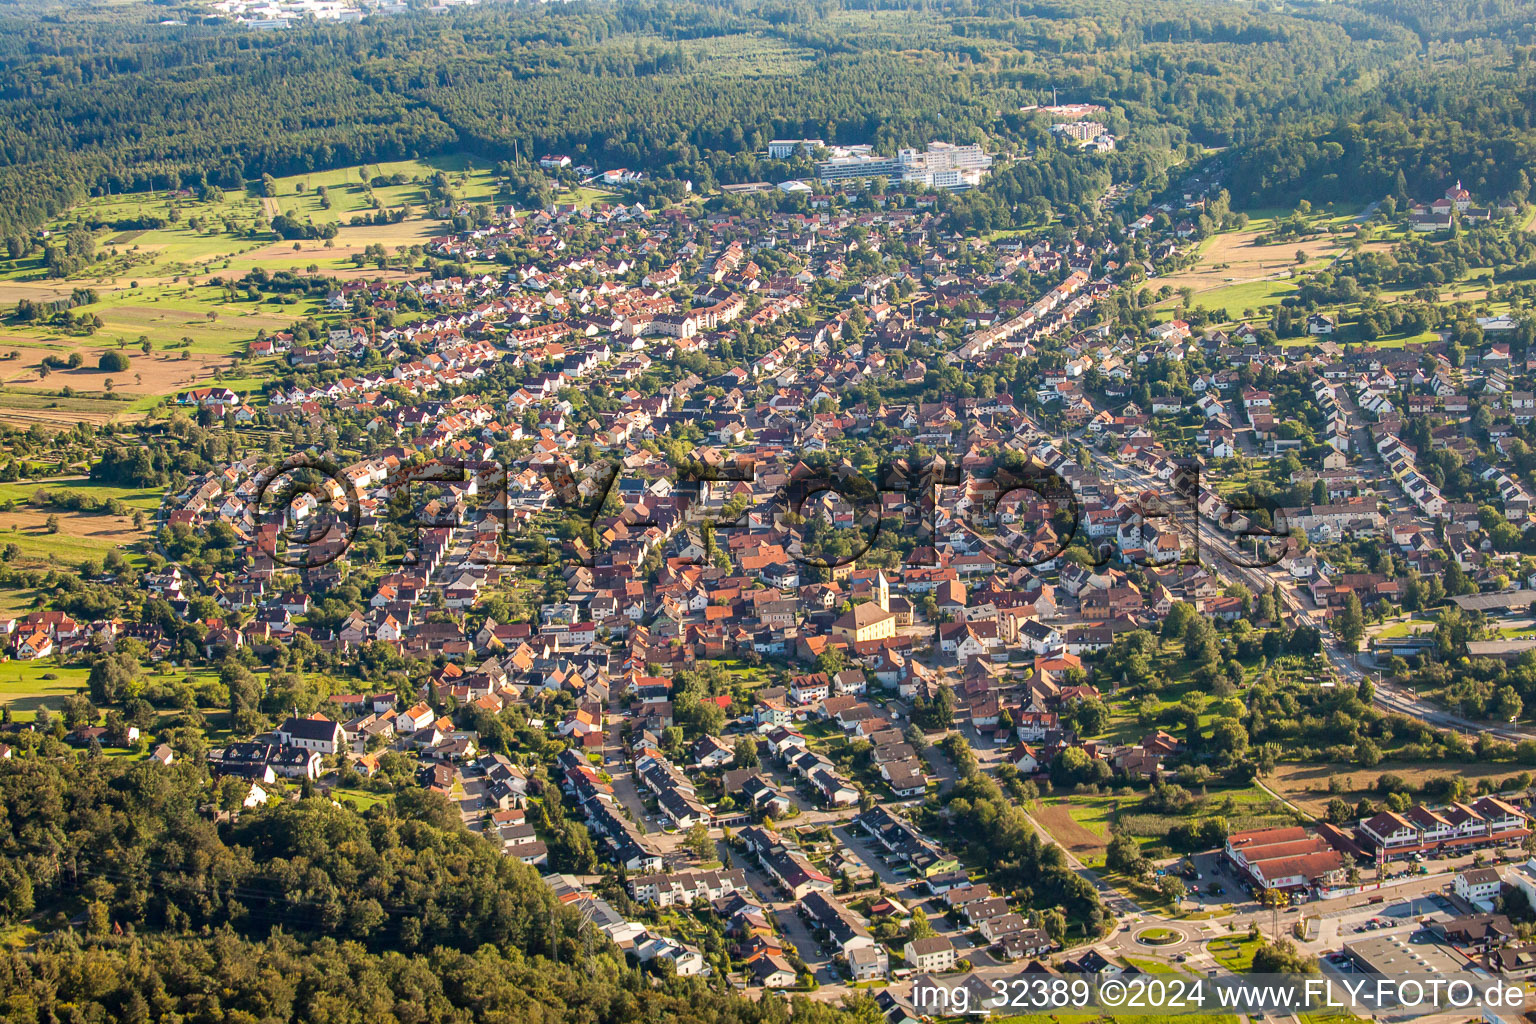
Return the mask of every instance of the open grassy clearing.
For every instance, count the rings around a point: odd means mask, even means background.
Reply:
[[[41,606],[40,601],[46,599],[46,595],[43,591],[26,589],[0,589],[0,613],[9,616],[21,616]]]
[[[135,528],[131,517],[100,513],[34,510],[30,508],[19,508],[0,513],[0,545],[16,544],[21,553],[18,561],[22,563],[59,563],[75,565],[87,560],[99,561],[114,547],[126,556],[134,554],[133,548],[150,535]],[[57,517],[58,533],[49,533],[46,522],[53,516]]]
[[[70,425],[81,420],[98,424],[120,419],[137,419],[164,398],[189,389],[224,382],[258,331],[276,332],[290,327],[298,318],[314,313],[317,303],[277,306],[245,300],[229,301],[221,289],[180,285],[157,288],[121,289],[77,310],[99,316],[105,325],[92,336],[78,336],[45,324],[12,324],[0,328],[0,421],[21,425]],[[131,360],[127,371],[101,371],[99,359],[108,351],[120,351]],[[228,384],[248,399],[258,395],[267,376],[245,372],[247,385]],[[44,358],[68,359],[73,354],[84,361],[79,368],[44,371]],[[152,351],[144,355],[141,340],[146,339]]]
[[[53,370],[45,378],[33,367],[19,367],[0,363],[0,373],[7,373],[3,383],[18,395],[31,394],[43,397],[67,388],[79,394],[103,397],[109,395],[169,395],[213,378],[232,363],[228,357],[193,354],[184,359],[177,353],[153,353],[147,357],[137,353],[131,357],[129,370],[117,372],[101,371],[95,364],[104,350],[81,351],[87,364],[75,370]]]
[[[172,197],[165,191],[93,198],[67,212],[52,226],[60,230],[78,218],[94,222],[125,222],[154,216],[169,221],[162,227],[121,230],[106,226],[96,233],[98,253],[104,257],[69,281],[48,280],[40,254],[17,260],[0,260],[0,303],[10,304],[21,298],[52,300],[66,298],[74,287],[84,285],[107,293],[129,288],[135,281],[144,290],[220,274],[237,277],[258,266],[271,270],[314,265],[324,272],[359,275],[348,257],[373,243],[391,249],[419,244],[446,231],[441,221],[422,215],[431,201],[426,182],[439,171],[446,173],[455,196],[464,203],[495,205],[499,199],[489,162],[454,156],[427,160],[398,161],[276,179],[274,198],[256,196],[257,183],[208,203],[194,196]],[[328,248],[322,240],[295,242],[278,240],[269,230],[252,234],[260,218],[270,219],[280,213],[313,225],[338,224],[339,232]],[[403,207],[415,211],[399,224],[350,225],[354,218]],[[370,187],[362,178],[406,176],[404,184]],[[582,190],[588,201],[609,195],[596,189]],[[325,208],[317,189],[324,185],[331,208]]]
[[[1259,948],[1260,940],[1253,940],[1243,937],[1231,937],[1210,940],[1205,948],[1222,966],[1235,973],[1242,973],[1251,969],[1254,954]]]
[[[1198,264],[1149,283],[1195,289],[1195,303],[1210,308],[1226,307],[1235,318],[1243,309],[1274,303],[1294,292],[1295,280],[1300,271],[1319,269],[1349,247],[1353,214],[1342,214],[1313,221],[1320,229],[1337,228],[1337,234],[1322,233],[1304,238],[1260,244],[1260,238],[1275,230],[1274,214],[1257,211],[1243,229],[1219,233],[1203,241],[1200,247]],[[1369,251],[1389,249],[1387,241],[1374,240],[1363,247]],[[1299,263],[1297,253],[1306,255]]]
[[[0,502],[30,503],[38,491],[50,492],[63,491],[76,492],[103,501],[118,500],[129,506],[151,512],[160,508],[162,492],[154,488],[130,488],[95,482],[84,476],[63,476],[14,482],[0,483]]]
[[[1498,782],[1521,775],[1526,769],[1515,766],[1467,762],[1385,763],[1369,769],[1353,768],[1347,765],[1305,764],[1281,764],[1264,781],[1268,787],[1309,812],[1320,815],[1324,813],[1328,801],[1337,795],[1352,803],[1367,795],[1373,795],[1377,779],[1384,774],[1397,775],[1416,788],[1432,778],[1449,775],[1465,778],[1472,786],[1487,778]],[[1337,780],[1334,791],[1330,791],[1331,780]]]
[[[86,689],[89,670],[82,667],[63,667],[51,657],[34,661],[13,661],[0,664],[0,705],[8,706],[17,721],[30,721],[35,718],[37,708],[43,704],[55,711],[59,709],[64,698]],[[44,675],[56,678],[45,679]]]

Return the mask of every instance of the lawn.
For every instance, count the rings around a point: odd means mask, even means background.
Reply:
[[[1128,965],[1147,974],[1176,974],[1181,972],[1176,967],[1164,961],[1146,958],[1127,956],[1123,958]]]
[[[1205,948],[1222,966],[1234,973],[1242,973],[1251,970],[1254,953],[1258,950],[1262,940],[1234,936],[1209,940]]]
[[[28,509],[0,513],[0,546],[15,544],[21,562],[76,565],[86,561],[100,562],[115,548],[132,562],[142,560],[142,546],[150,534],[135,529],[130,517],[98,513],[45,512]],[[49,532],[47,521],[53,515],[58,516],[58,532]]]
[[[148,511],[156,511],[160,506],[163,495],[158,488],[128,488],[97,482],[83,476],[65,476],[13,482],[0,483],[0,503],[11,501],[21,504],[29,503],[38,491],[50,492],[69,491],[79,493],[101,501],[117,500],[128,506]]]
[[[367,810],[376,805],[389,803],[390,795],[386,793],[378,793],[363,789],[352,787],[335,786],[329,789],[327,794],[336,802],[344,804],[348,801],[353,802],[359,812]]]
[[[1138,942],[1155,946],[1173,944],[1182,938],[1181,933],[1167,928],[1152,928],[1137,934],[1136,938]]]
[[[58,665],[52,657],[35,661],[10,661],[0,664],[0,703],[10,708],[13,718],[19,721],[31,721],[35,716],[38,706],[45,704],[53,711],[58,712],[64,698],[86,689],[89,670],[82,667],[67,667]],[[47,674],[57,678],[44,679]]]

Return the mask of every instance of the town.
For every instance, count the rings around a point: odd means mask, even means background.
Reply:
[[[1370,717],[1340,741],[1345,759],[1371,768],[1391,738],[1529,765],[1517,696],[1503,726],[1418,691],[1455,628],[1465,656],[1524,663],[1536,565],[1517,550],[1530,515],[1528,427],[1536,416],[1527,319],[1483,314],[1400,348],[1336,342],[1342,320],[1324,312],[1218,327],[1203,306],[1160,317],[1134,290],[1178,269],[1225,215],[1219,170],[1201,171],[1113,237],[1044,231],[979,242],[947,231],[934,192],[991,163],[979,148],[935,146],[888,160],[845,148],[816,166],[821,180],[754,208],[756,189],[735,189],[730,209],[595,202],[488,211],[474,228],[431,238],[425,253],[475,272],[335,281],[312,321],[256,337],[246,355],[282,368],[259,393],[214,384],[175,396],[189,422],[264,440],[167,487],[142,588],[164,617],[130,622],[41,609],[0,621],[18,662],[59,661],[115,650],[91,672],[90,698],[106,704],[145,664],[208,662],[230,689],[229,739],[193,754],[229,784],[232,817],[311,791],[365,795],[407,785],[440,795],[464,826],[524,865],[637,963],[768,991],[814,986],[820,997],[937,974],[1141,970],[1150,958],[1223,963],[1212,950],[1271,931],[1265,907],[1303,911],[1283,936],[1339,970],[1373,970],[1399,936],[1346,937],[1433,919],[1423,950],[1518,978],[1536,961],[1503,914],[1532,888],[1530,795],[1504,786],[1413,803],[1408,785],[1315,814],[1256,785],[1308,739],[1296,717],[1345,707]],[[189,749],[151,736],[157,716],[70,705],[65,739],[83,747],[128,746],[169,770]],[[1100,792],[1170,806],[1162,831],[1091,833],[1070,815]],[[1498,227],[1459,185],[1407,214],[1406,239],[1442,214]],[[963,816],[1011,802],[1025,827],[1068,846],[1051,853]],[[347,691],[300,681],[291,670],[361,664]],[[130,478],[155,471],[149,451],[112,451],[108,472]],[[1202,791],[1263,795],[1229,824]],[[921,1013],[896,987],[876,993],[891,1024]],[[774,141],[777,158],[828,152],[820,139]],[[1382,917],[1383,895],[1401,892],[1412,920]],[[285,456],[276,438],[313,439]]]

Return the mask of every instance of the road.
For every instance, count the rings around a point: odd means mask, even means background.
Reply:
[[[1091,884],[1099,894],[1107,910],[1117,917],[1133,917],[1146,914],[1143,908],[1128,896],[1101,879],[1096,873],[1081,862],[1065,845],[1057,844],[1061,850],[1068,866]],[[1020,811],[1033,829],[1042,837],[1050,838],[1051,833],[1021,806]]]
[[[716,848],[721,862],[743,870],[756,898],[775,918],[782,934],[823,987],[842,988],[840,977],[831,957],[823,952],[796,911],[795,902],[778,899],[778,889],[771,879],[750,859],[730,850],[724,839],[716,839]]]
[[[1228,528],[1211,516],[1197,515],[1198,548],[1202,563],[1227,582],[1241,582],[1256,594],[1278,590],[1283,605],[1294,620],[1318,627],[1323,637],[1323,654],[1341,682],[1356,685],[1370,677],[1375,684],[1374,703],[1384,711],[1411,715],[1439,728],[1465,732],[1485,733],[1513,742],[1536,737],[1536,731],[1523,726],[1473,721],[1456,715],[1409,691],[1371,674],[1358,663],[1361,656],[1343,649],[1332,631],[1329,609],[1315,605],[1295,587],[1289,573],[1278,565],[1261,566],[1252,563],[1267,560],[1239,550]],[[1115,477],[1143,491],[1165,494],[1171,485],[1111,459],[1116,468]]]

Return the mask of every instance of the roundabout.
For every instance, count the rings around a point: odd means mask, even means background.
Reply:
[[[1136,945],[1149,948],[1164,950],[1184,946],[1191,942],[1198,941],[1198,937],[1182,926],[1169,922],[1161,922],[1135,931],[1131,937]]]

